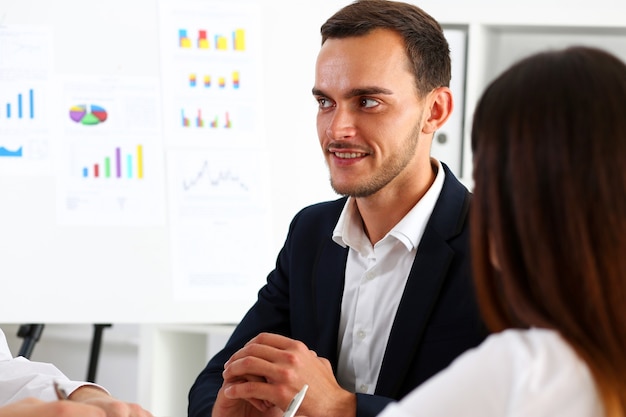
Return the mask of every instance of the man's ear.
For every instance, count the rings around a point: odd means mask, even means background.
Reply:
[[[451,90],[447,87],[438,87],[429,93],[424,103],[428,106],[426,113],[427,117],[422,127],[423,133],[429,134],[433,133],[441,127],[448,119],[453,109],[453,100]]]

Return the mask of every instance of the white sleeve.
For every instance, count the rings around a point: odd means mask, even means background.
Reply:
[[[434,376],[397,403],[390,403],[378,417],[414,417],[419,416],[434,417],[438,416],[445,417],[458,416],[477,417],[506,416],[506,401],[510,387],[508,385],[511,375],[510,362],[502,358],[502,350],[493,347],[493,343],[489,338],[477,348],[468,351],[456,359],[450,366]]]
[[[7,343],[4,333],[0,329],[0,406],[9,403],[28,397],[34,397],[46,401],[56,400],[56,395],[52,384],[56,380],[68,395],[79,387],[86,385],[94,385],[100,388],[104,389],[96,384],[92,384],[87,382],[71,381],[58,369],[53,364],[31,361],[21,357],[13,358]]]
[[[579,359],[571,347],[554,331],[534,329],[530,330],[510,330],[489,336],[482,344],[458,357],[450,366],[427,381],[400,401],[387,406],[378,417],[446,417],[455,416],[476,417],[531,416],[535,417],[561,415],[570,417],[602,415],[602,408],[592,377],[585,363]]]

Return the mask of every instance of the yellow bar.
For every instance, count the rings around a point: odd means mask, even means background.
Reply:
[[[137,145],[137,175],[139,179],[142,179],[144,174],[143,165],[143,154],[142,145]]]
[[[245,50],[245,30],[243,29],[236,29],[234,35],[234,50],[242,51]]]
[[[183,48],[191,48],[192,45],[191,40],[191,39],[186,37],[180,39],[180,46]]]
[[[227,48],[227,40],[225,37],[221,36],[218,35],[216,39],[216,48],[219,50],[226,50]]]

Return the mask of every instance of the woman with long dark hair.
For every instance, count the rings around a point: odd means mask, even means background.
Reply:
[[[572,47],[562,50],[542,52],[517,62],[489,85],[477,105],[472,130],[475,186],[471,216],[472,261],[477,294],[483,318],[493,333],[479,347],[465,353],[444,370],[396,404],[390,405],[380,416],[511,416],[626,417],[626,65],[611,53],[591,47]]]

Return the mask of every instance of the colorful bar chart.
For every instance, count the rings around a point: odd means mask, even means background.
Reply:
[[[235,51],[246,51],[246,34],[245,29],[238,28],[233,31],[229,43],[229,37],[221,33],[216,33],[212,35],[213,45],[209,42],[209,31],[206,29],[201,29],[197,30],[197,36],[195,43],[197,49],[206,50],[214,49],[220,51],[232,50]],[[194,45],[187,29],[178,29],[178,47],[185,49],[192,49]]]
[[[196,116],[194,117],[194,121],[193,126],[200,128],[204,127],[217,128],[231,129],[233,125],[228,111],[220,114],[215,114],[211,119],[207,119],[202,116],[202,110],[197,108]],[[186,116],[184,109],[181,109],[181,126],[185,128],[191,127],[192,125],[189,117]]]
[[[124,153],[121,147],[116,147],[111,155],[104,155],[101,160],[82,167],[80,175],[84,178],[93,178],[97,179],[101,178],[134,179],[144,179],[144,168],[143,145],[137,145],[135,149],[135,153]]]
[[[228,87],[235,89],[240,89],[240,72],[237,70],[235,70],[230,73],[230,77],[222,75],[218,75],[214,77],[212,74],[206,74],[200,75],[196,73],[190,73],[188,76],[188,84],[190,88],[194,88],[199,86],[198,79],[202,77],[202,85],[206,90],[212,86],[212,80],[217,78],[217,86],[220,89],[224,89]]]
[[[17,93],[14,102],[6,102],[4,115],[6,119],[35,119],[35,98],[33,89],[29,89],[27,93]]]

